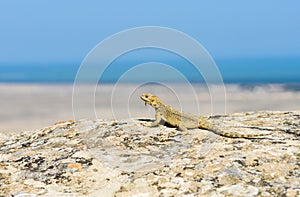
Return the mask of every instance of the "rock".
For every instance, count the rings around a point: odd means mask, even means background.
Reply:
[[[226,195],[224,196],[235,196],[246,197],[250,197],[257,196],[259,193],[259,189],[256,187],[250,185],[246,186],[245,186],[241,183],[233,185],[223,187],[217,190],[221,193]]]
[[[105,196],[252,196],[300,196],[300,190],[300,115],[300,111],[287,112],[263,111],[259,112],[236,113],[230,116],[216,116],[212,118],[218,126],[229,132],[254,133],[271,133],[265,137],[257,139],[236,139],[220,137],[208,131],[197,129],[189,130],[184,133],[176,129],[163,126],[152,128],[142,126],[140,120],[123,120],[119,121],[91,120],[69,121],[58,123],[52,126],[35,131],[25,132],[18,135],[8,135],[0,133],[0,196]]]

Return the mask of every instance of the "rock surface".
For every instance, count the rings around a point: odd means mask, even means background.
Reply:
[[[11,136],[0,134],[0,196],[117,196],[281,196],[300,196],[300,111],[292,112],[258,112],[240,113],[227,116],[217,116],[213,118],[221,127],[229,132],[256,133],[270,133],[266,137],[257,139],[236,139],[220,137],[208,131],[196,129],[183,133],[174,128],[163,126],[148,129],[140,124],[147,119],[118,121],[96,120],[90,120],[70,121],[58,123],[53,126],[36,131],[23,133],[19,135]]]

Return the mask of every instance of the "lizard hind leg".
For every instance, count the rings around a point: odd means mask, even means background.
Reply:
[[[179,130],[180,130],[184,132],[187,132],[188,129],[181,123],[180,122],[178,126]]]

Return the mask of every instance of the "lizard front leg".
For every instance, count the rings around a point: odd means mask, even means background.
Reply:
[[[155,122],[154,120],[151,124],[143,123],[144,126],[153,127],[158,126],[160,122],[162,119],[162,113],[158,111],[156,111],[155,116]]]
[[[162,119],[162,113],[160,111],[156,110],[155,117],[155,121],[152,122],[150,126],[153,127],[158,126],[160,122]]]

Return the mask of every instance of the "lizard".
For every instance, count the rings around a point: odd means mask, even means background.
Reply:
[[[267,134],[245,134],[231,133],[218,129],[214,124],[209,118],[204,116],[187,113],[174,109],[168,105],[167,105],[158,97],[149,93],[140,95],[140,98],[147,104],[151,106],[155,109],[155,120],[149,125],[144,125],[152,127],[158,126],[161,121],[164,121],[182,131],[187,131],[187,129],[193,129],[198,128],[207,130],[224,137],[235,138],[253,138],[266,135]]]

